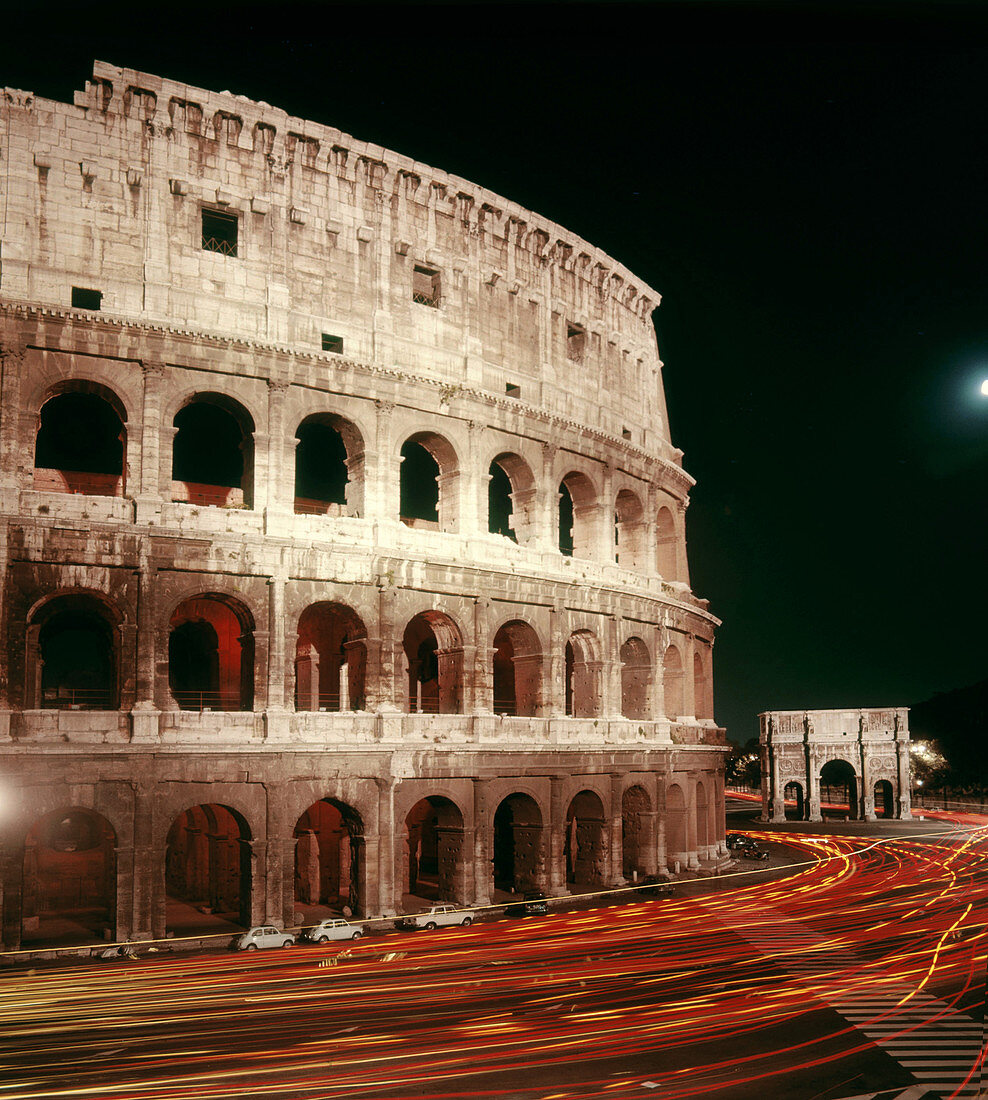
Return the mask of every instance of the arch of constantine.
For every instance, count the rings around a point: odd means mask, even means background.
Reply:
[[[854,710],[774,711],[759,715],[762,786],[762,821],[780,822],[788,819],[822,821],[824,809],[832,804],[821,794],[822,789],[840,800],[839,807],[849,818],[873,821],[879,817],[911,819],[908,707]]]
[[[713,721],[712,658],[716,619],[689,587],[684,518],[692,481],[670,439],[652,313],[660,298],[628,270],[573,233],[472,183],[267,105],[96,62],[93,78],[69,105],[3,90],[3,264],[0,285],[0,549],[3,562],[0,675],[0,927],[4,949],[46,947],[72,920],[112,938],[174,935],[178,913],[222,914],[228,925],[290,923],[316,906],[386,916],[414,897],[483,904],[532,887],[551,893],[623,883],[666,868],[715,866],[724,860],[724,731]]]

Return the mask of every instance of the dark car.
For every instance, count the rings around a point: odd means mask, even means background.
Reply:
[[[536,892],[524,893],[522,901],[507,906],[504,911],[505,915],[512,916],[542,915],[548,913],[548,900],[543,894]]]
[[[736,851],[752,847],[757,847],[755,840],[753,838],[737,833],[730,833],[726,835],[725,842],[729,851]]]
[[[671,895],[673,892],[673,888],[672,884],[668,879],[655,875],[648,875],[635,887],[636,892],[644,896],[654,897]]]

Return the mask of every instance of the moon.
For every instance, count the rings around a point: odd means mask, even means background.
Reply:
[[[988,396],[988,378],[982,382],[980,391],[983,396]]]

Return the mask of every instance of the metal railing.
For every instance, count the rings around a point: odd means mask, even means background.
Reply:
[[[171,694],[181,710],[197,712],[210,711],[242,711],[252,709],[250,705],[246,705],[240,692],[232,691],[205,691],[173,690]]]
[[[115,694],[111,689],[83,689],[61,687],[54,689],[45,689],[42,696],[41,709],[59,709],[68,710],[77,709],[100,710],[116,710]]]
[[[202,238],[202,249],[233,257],[237,256],[237,242],[204,235]]]

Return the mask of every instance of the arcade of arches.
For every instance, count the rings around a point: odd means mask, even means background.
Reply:
[[[512,895],[536,889],[552,895],[621,885],[661,871],[715,865],[725,858],[723,778],[698,756],[698,770],[666,780],[653,773],[517,778],[445,780],[441,787],[421,778],[393,784],[371,778],[348,783],[350,795],[327,793],[305,807],[290,821],[256,801],[256,792],[224,783],[217,796],[166,811],[156,805],[136,806],[130,820],[71,803],[26,820],[22,846],[0,852],[7,886],[2,899],[4,946],[37,949],[89,938],[135,938],[219,934],[263,921],[292,926],[336,912],[361,917],[389,915],[434,899],[479,906],[509,900]],[[128,838],[142,814],[161,823],[161,844],[134,848]],[[266,796],[274,806],[286,804],[288,788],[272,782]]]

